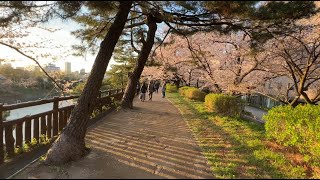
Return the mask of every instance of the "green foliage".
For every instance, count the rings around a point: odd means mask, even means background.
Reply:
[[[19,148],[15,148],[15,154],[22,154],[24,152],[24,148],[22,147],[17,147]]]
[[[286,2],[282,1],[276,1],[268,3],[265,5],[260,7],[256,13],[256,17],[253,19],[270,20],[276,20],[295,19],[306,18],[315,13],[316,13],[315,5],[314,1],[303,1],[299,2],[291,1]]]
[[[237,18],[235,17],[246,19],[244,18],[249,18],[255,20],[264,20],[279,21],[289,19],[299,19],[304,17],[308,17],[316,12],[314,1],[305,1],[301,2],[289,1],[286,2],[282,1],[270,1],[264,4],[260,1],[205,1],[203,6],[210,10],[218,13],[224,16],[232,18]]]
[[[166,91],[169,93],[179,92],[178,91],[176,86],[171,84],[167,84],[166,87]]]
[[[111,65],[111,69],[106,73],[108,76],[108,83],[111,87],[116,88],[125,88],[126,84],[128,80],[128,73],[133,71],[133,69],[135,65],[136,59],[131,52],[127,49],[118,45],[118,46],[115,50],[116,57],[114,58],[116,63],[118,64]]]
[[[97,117],[100,113],[99,109],[98,108],[94,110],[93,111],[90,117],[90,118],[94,118]]]
[[[31,144],[27,143],[23,145],[23,149],[25,153],[26,152],[30,151],[30,145]]]
[[[47,154],[45,154],[41,156],[39,160],[41,161],[39,162],[44,162],[46,160]]]
[[[35,2],[33,1],[0,1],[0,7],[2,8],[6,8],[5,11],[6,13],[1,14],[0,19],[0,27],[5,27],[10,25],[13,23],[18,23],[31,15],[33,15],[33,10],[31,7],[35,6]]]
[[[62,10],[62,12],[60,14],[61,18],[66,18],[74,16],[78,13],[79,10],[80,12],[81,7],[83,2],[81,1],[58,1],[58,5],[60,10]]]
[[[185,96],[185,94],[186,90],[190,88],[189,86],[184,86],[179,88],[179,93],[181,96]]]
[[[79,83],[78,85],[73,88],[71,94],[74,95],[80,95],[82,92],[84,88],[85,83]]]
[[[259,2],[257,1],[205,1],[204,4],[204,6],[208,9],[212,11],[218,12],[220,14],[224,16],[233,17],[241,17],[243,18],[251,16],[249,15],[253,13],[254,13],[254,5],[255,5]]]
[[[33,147],[37,145],[38,143],[37,139],[35,138],[33,138],[30,143],[30,146]]]
[[[240,99],[236,97],[222,94],[208,94],[205,98],[205,105],[208,109],[209,111],[214,112],[225,115],[232,115],[239,116],[244,109],[244,102]]]
[[[239,179],[244,178],[253,179],[274,178],[278,179],[291,178],[306,178],[310,177],[304,168],[304,164],[297,165],[292,163],[290,158],[286,157],[284,153],[269,148],[265,143],[265,133],[263,125],[252,121],[245,120],[238,118],[220,116],[214,113],[208,113],[204,104],[204,103],[196,101],[189,101],[185,98],[183,98],[176,93],[168,93],[168,98],[180,111],[197,140],[211,167],[212,172],[216,178],[220,178]]]
[[[40,143],[43,144],[47,144],[51,141],[49,139],[46,135],[42,134],[40,136]]]
[[[272,109],[267,114],[263,116],[263,119],[266,120],[265,129],[266,127],[266,134],[269,139],[274,139],[279,143],[285,146],[294,147],[298,149],[302,153],[308,155],[312,155],[315,162],[320,162],[320,106],[308,105],[299,105],[293,109],[291,106],[279,106]]]
[[[206,94],[207,93],[202,92],[197,88],[193,87],[189,87],[191,88],[187,88],[186,90],[182,90],[185,92],[183,92],[184,96],[190,99],[196,100],[199,101],[204,101]]]

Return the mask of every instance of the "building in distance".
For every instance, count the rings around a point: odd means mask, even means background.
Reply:
[[[47,65],[46,64],[45,70],[48,72],[53,72],[60,71],[60,67],[58,67],[54,64],[50,63]]]
[[[67,74],[71,74],[71,63],[69,62],[65,62],[65,73]]]

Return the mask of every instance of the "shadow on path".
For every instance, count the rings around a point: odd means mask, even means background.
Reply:
[[[14,178],[18,178],[101,178],[189,178],[197,179],[202,178],[214,178],[206,159],[201,152],[201,150],[192,136],[191,133],[179,112],[172,104],[165,99],[159,94],[154,94],[153,101],[149,101],[141,102],[135,98],[135,107],[131,110],[122,110],[110,114],[94,125],[89,129],[86,138],[86,143],[92,150],[90,154],[79,161],[70,163],[59,167],[51,166],[50,167],[39,164],[39,162],[33,164]]]

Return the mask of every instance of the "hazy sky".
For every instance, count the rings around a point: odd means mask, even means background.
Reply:
[[[30,32],[27,37],[20,39],[14,39],[15,41],[20,43],[24,42],[27,44],[32,44],[37,43],[47,48],[41,48],[33,49],[33,52],[28,52],[27,49],[21,49],[22,51],[38,60],[40,64],[44,66],[49,63],[53,63],[57,66],[64,70],[65,66],[65,62],[70,62],[72,72],[77,71],[84,68],[86,72],[90,72],[95,59],[96,55],[92,55],[89,52],[86,57],[77,57],[72,55],[72,45],[79,44],[82,42],[70,33],[80,28],[79,24],[73,21],[69,20],[63,20],[56,18],[51,20],[47,23],[40,26],[47,28],[60,29],[52,33],[47,31],[40,28],[36,28],[20,29],[23,31],[28,31]],[[13,60],[15,61],[4,62],[6,63],[11,63],[13,67],[17,67],[36,66],[35,62],[25,57],[14,50],[0,44],[0,58],[4,59]],[[165,33],[162,33],[168,28],[164,28],[164,23],[160,23],[158,27],[157,35],[163,37]],[[112,64],[116,64],[112,57],[108,66],[108,70],[110,69]],[[39,56],[46,53],[53,55],[47,58]],[[59,48],[53,48],[56,46],[64,46]]]
[[[48,52],[48,53],[59,56],[60,55],[64,55],[57,60],[41,58],[38,57],[36,58],[42,66],[50,62],[55,64],[63,70],[64,70],[65,66],[65,62],[71,62],[71,71],[78,71],[83,68],[84,68],[87,73],[91,70],[95,58],[95,54],[93,57],[89,52],[86,58],[80,57],[72,56],[71,46],[75,44],[80,43],[80,40],[75,38],[75,37],[69,33],[74,30],[79,28],[78,24],[72,21],[63,21],[59,19],[55,19],[44,25],[45,27],[50,28],[61,29],[57,31],[52,33],[38,28],[31,28],[29,31],[31,32],[28,37],[24,38],[24,42],[39,42],[44,46],[49,48],[44,48],[38,49],[33,53],[26,53],[30,55],[35,58],[37,54]],[[15,62],[10,62],[13,67],[23,67],[32,65],[36,65],[33,61],[27,58],[13,50],[5,46],[0,45],[0,58],[15,60]],[[63,45],[63,48],[53,48],[54,45]],[[108,69],[110,69],[110,64],[115,64],[112,58],[109,64]],[[52,41],[52,46],[47,42]]]

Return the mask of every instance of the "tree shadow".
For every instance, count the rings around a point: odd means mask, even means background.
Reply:
[[[232,134],[225,129],[230,128],[236,128],[238,132],[243,131],[247,131],[252,132],[252,136],[254,136],[258,139],[264,137],[260,135],[264,133],[263,125],[238,118],[228,117],[228,121],[234,121],[234,127],[224,127],[222,123],[217,120],[220,118],[227,118],[222,116],[202,110],[198,107],[202,102],[189,101],[185,99],[176,96],[177,100],[174,102],[179,101],[179,107],[183,109],[183,115],[198,141],[201,148],[211,164],[213,172],[217,177],[222,178],[286,178],[286,175],[274,167],[265,160],[256,158],[255,151],[262,149],[263,145],[258,143],[255,145],[253,140],[252,145],[249,146],[247,142],[240,141],[242,137],[236,134]],[[251,134],[249,134],[245,136],[251,136]]]

